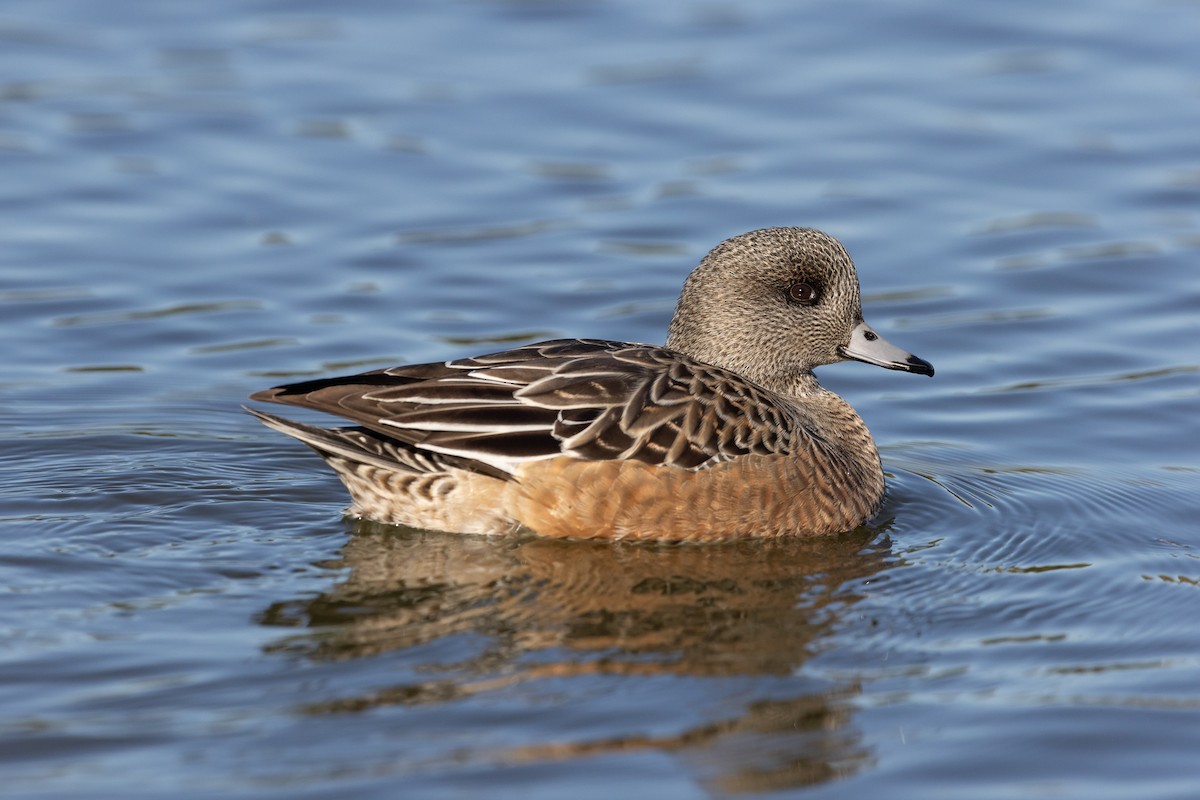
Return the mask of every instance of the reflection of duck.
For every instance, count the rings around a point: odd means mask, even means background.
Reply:
[[[359,427],[324,429],[253,411],[265,423],[310,445],[330,463],[351,492],[352,515],[435,530],[495,533],[527,528],[552,537],[685,540],[759,536],[827,534],[852,529],[878,512],[885,483],[875,444],[862,420],[844,400],[819,385],[811,369],[847,358],[932,376],[932,365],[884,341],[863,320],[856,269],[840,243],[817,230],[776,227],[744,234],[716,246],[688,277],[671,323],[666,347],[597,340],[558,340],[485,356],[298,383],[259,392],[252,398],[329,412],[347,418]]]
[[[650,735],[636,723],[625,729],[615,722],[588,738],[476,754],[508,763],[568,759],[621,750],[644,749],[674,753],[726,789],[799,785],[850,772],[867,758],[850,724],[848,697],[858,692],[856,685],[792,678],[857,597],[852,586],[884,568],[889,551],[867,531],[836,537],[745,541],[700,547],[574,542],[532,537],[471,537],[392,528],[359,521],[341,556],[346,579],[317,598],[275,604],[262,615],[264,623],[320,628],[312,634],[288,637],[278,648],[319,660],[345,660],[403,651],[406,679],[398,684],[310,706],[309,713],[336,713],[399,705],[439,705],[546,682],[558,696],[595,693],[598,680],[676,677],[685,683],[664,684],[663,692],[678,690],[683,698],[712,693],[686,681],[747,676],[771,680],[770,697],[746,700],[746,683],[721,718],[664,735]],[[419,648],[461,637],[485,644],[468,659],[447,666]],[[394,675],[396,659],[384,659],[381,668]]]

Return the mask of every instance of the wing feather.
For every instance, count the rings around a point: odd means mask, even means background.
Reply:
[[[376,436],[401,447],[452,457],[456,465],[478,463],[481,471],[510,475],[525,461],[564,455],[595,460],[634,459],[657,465],[694,469],[744,454],[788,452],[794,436],[807,435],[790,402],[737,376],[662,347],[609,341],[576,339],[544,342],[496,353],[442,363],[404,366],[346,377],[303,382],[256,393],[253,398],[334,413],[360,425],[358,438]],[[363,447],[381,453],[379,444]]]

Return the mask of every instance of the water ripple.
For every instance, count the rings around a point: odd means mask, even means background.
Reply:
[[[228,300],[208,302],[176,304],[160,308],[83,314],[59,317],[54,320],[54,324],[61,327],[70,327],[96,325],[104,325],[122,322],[156,320],[176,316],[199,315],[246,310],[260,310],[262,306],[261,302],[248,300]]]
[[[984,235],[1001,234],[1041,229],[1060,229],[1093,228],[1098,224],[1095,215],[1081,212],[1037,212],[1017,216],[995,219],[982,226],[977,232]]]
[[[1145,381],[1185,374],[1200,373],[1200,364],[1183,364],[1153,369],[1060,378],[1049,378],[1036,381],[1026,381],[994,387],[985,387],[977,390],[982,393],[999,393],[1077,388],[1117,383]]]
[[[397,235],[397,241],[404,244],[459,244],[519,238],[534,236],[560,227],[562,223],[556,220],[542,220],[525,223],[517,223],[506,225],[488,225],[450,230],[417,230],[405,232]]]

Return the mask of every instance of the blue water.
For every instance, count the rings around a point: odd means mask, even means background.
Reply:
[[[1194,798],[1200,791],[1200,532],[1197,528],[1200,275],[1200,6],[1193,2],[668,2],[516,0],[341,4],[40,2],[7,3],[0,11],[0,778],[11,797],[645,797]],[[461,356],[558,335],[661,341],[683,276],[721,238],[765,225],[815,225],[843,239],[858,264],[868,321],[888,339],[936,364],[934,380],[847,364],[822,369],[822,379],[859,409],[881,447],[891,491],[873,527],[826,540],[695,547],[643,547],[431,534],[342,520],[345,492],[318,458],[239,411],[247,393],[291,379]]]

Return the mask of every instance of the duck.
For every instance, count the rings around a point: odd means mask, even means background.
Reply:
[[[840,241],[814,228],[775,226],[728,238],[709,251],[685,280],[663,345],[584,338],[543,341],[484,355],[297,382],[256,392],[250,399],[333,414],[351,424],[324,428],[247,407],[266,426],[293,437],[316,451],[342,480],[352,500],[346,514],[386,524],[466,534],[533,534],[578,539],[698,542],[785,536],[823,536],[849,531],[870,522],[881,510],[886,488],[880,455],[866,424],[848,402],[819,383],[813,368],[847,360],[933,377],[932,364],[884,340],[863,318],[857,271]]]

